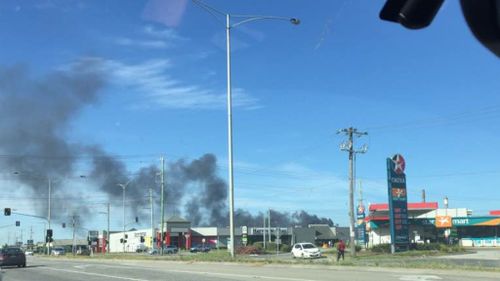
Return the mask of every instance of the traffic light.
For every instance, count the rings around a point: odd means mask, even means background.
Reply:
[[[20,221],[16,221],[15,224],[16,227],[19,227],[20,225]]]
[[[66,228],[66,223],[63,222],[62,224],[62,228]]]
[[[140,238],[140,242],[143,243],[145,242],[145,240],[144,236],[141,236]]]
[[[11,208],[5,208],[4,211],[4,215],[6,216],[10,216],[11,214]]]
[[[47,229],[46,233],[47,235],[45,236],[52,238],[53,234],[53,233],[52,229]]]
[[[139,219],[136,215],[135,220],[135,222],[138,223],[139,221]]]
[[[122,243],[124,243],[124,239],[122,237],[120,240],[120,243],[124,244]]]

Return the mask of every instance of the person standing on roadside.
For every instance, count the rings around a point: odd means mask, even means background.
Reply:
[[[345,246],[346,246],[343,240],[339,240],[338,244],[337,245],[337,263],[340,259],[341,256],[343,261],[344,259]]]

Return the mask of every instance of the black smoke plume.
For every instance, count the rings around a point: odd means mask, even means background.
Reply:
[[[81,151],[82,147],[78,144],[69,142],[66,134],[71,125],[71,121],[76,117],[85,106],[97,103],[99,90],[104,86],[104,80],[100,74],[95,71],[95,64],[91,61],[82,61],[68,70],[57,71],[40,79],[31,79],[26,67],[19,65],[0,69],[0,153],[4,155],[0,160],[0,167],[2,171],[11,175],[15,174],[17,179],[31,188],[34,194],[42,199],[48,197],[48,180],[71,176],[74,171],[74,165],[76,157]],[[71,195],[68,191],[59,187],[65,183],[52,181],[54,188],[60,188],[58,193],[54,194],[54,199]],[[46,215],[47,209],[46,204],[34,204],[40,214]],[[54,213],[54,218],[59,214]]]
[[[61,219],[76,213],[80,216],[79,221],[84,222],[86,218],[96,214],[85,200],[68,200],[64,198],[79,198],[95,192],[105,193],[112,205],[121,206],[122,190],[119,184],[126,185],[126,207],[129,215],[147,218],[149,203],[147,194],[150,188],[154,191],[155,206],[159,206],[160,188],[160,171],[157,165],[148,166],[131,173],[121,158],[117,157],[102,149],[99,145],[70,141],[68,135],[73,121],[86,107],[98,104],[100,92],[106,84],[107,77],[103,70],[105,61],[97,59],[83,59],[68,68],[55,71],[48,75],[37,79],[33,78],[24,66],[0,67],[0,169],[28,187],[37,201],[34,205],[38,216],[47,216],[48,180],[52,180],[53,189],[58,191],[51,195],[59,209],[52,212],[52,219]],[[182,159],[168,162],[165,175],[166,191],[166,213],[182,215],[191,221],[193,226],[226,226],[228,222],[227,193],[227,184],[218,174],[216,157],[212,154],[206,154],[197,159],[191,160]],[[331,220],[311,215],[305,212],[283,213],[271,211],[272,225],[306,225],[310,223],[323,223],[332,224]],[[87,190],[75,190],[71,185],[62,179],[75,176],[76,166],[84,160],[90,171],[87,177]],[[263,214],[253,215],[243,210],[236,210],[236,225],[262,226]]]

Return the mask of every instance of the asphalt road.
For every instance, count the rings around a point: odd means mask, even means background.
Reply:
[[[174,280],[178,281],[197,280],[215,281],[224,280],[237,280],[250,281],[261,280],[282,281],[286,280],[295,281],[321,281],[325,280],[352,281],[396,280],[411,281],[442,280],[467,281],[500,281],[500,273],[416,270],[404,269],[383,269],[379,268],[367,269],[356,267],[304,265],[273,265],[251,264],[214,263],[159,261],[113,261],[50,259],[35,257],[29,257],[27,268],[3,268],[3,281],[26,281],[30,280],[45,281],[59,281],[128,280],[135,281]]]

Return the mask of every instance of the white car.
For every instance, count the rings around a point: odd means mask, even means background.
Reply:
[[[57,248],[52,249],[51,254],[52,252],[52,255],[56,256],[60,256],[65,255],[65,249],[61,247],[57,247]]]
[[[291,253],[293,258],[317,258],[321,257],[321,253],[319,249],[314,245],[311,243],[298,243],[293,246]]]

